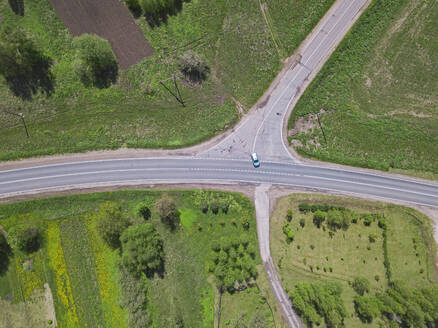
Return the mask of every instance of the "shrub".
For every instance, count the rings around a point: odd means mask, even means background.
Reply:
[[[180,57],[180,63],[179,61],[180,68],[182,72],[187,78],[193,82],[200,82],[205,80],[209,71],[209,67],[207,65],[205,60],[197,54],[191,50],[189,50]]]
[[[105,40],[96,35],[84,34],[73,39],[73,45],[77,51],[77,57],[74,64],[76,73],[78,74],[81,81],[87,86],[95,86],[99,88],[106,88],[116,81],[118,73],[118,66],[116,58],[109,43]]]
[[[176,229],[180,222],[180,214],[173,199],[169,198],[167,195],[163,195],[156,203],[156,209],[160,216],[161,221],[168,227],[172,230]]]
[[[16,225],[9,229],[7,236],[7,240],[12,249],[16,251],[20,251],[26,253],[30,253],[34,252],[38,250],[40,246],[40,232],[38,227],[34,226],[30,226]]]
[[[158,25],[167,20],[167,16],[175,12],[176,8],[176,4],[179,1],[171,0],[139,0],[139,3],[144,12],[149,23],[152,26]]]
[[[380,304],[379,300],[373,297],[365,296],[356,296],[354,300],[355,310],[358,316],[362,322],[371,323],[375,317],[380,316]]]
[[[228,213],[229,207],[230,205],[228,200],[221,200],[220,203],[220,207],[223,213],[226,214]]]
[[[208,202],[205,200],[203,201],[201,201],[200,207],[201,211],[205,214],[208,212],[209,206]]]
[[[353,282],[352,285],[353,288],[356,292],[357,293],[362,296],[370,291],[370,283],[366,278],[362,277],[356,277]]]
[[[97,222],[97,228],[100,234],[103,239],[108,245],[114,249],[120,247],[120,237],[122,233],[129,225],[128,219],[122,212],[120,204],[112,202],[105,202],[99,206],[99,208],[95,215]]]
[[[295,234],[295,233],[290,226],[289,222],[285,222],[285,223],[283,227],[283,232],[286,236],[286,240],[289,244],[290,243],[294,240]]]
[[[305,222],[306,222],[304,218],[301,218],[299,222],[299,223],[302,228],[304,228],[305,224]]]
[[[377,283],[380,279],[380,276],[379,275],[375,275],[375,277],[374,278]]]
[[[313,216],[313,222],[319,229],[323,221],[325,221],[327,214],[328,213],[324,212],[318,210],[318,211],[315,212]]]
[[[51,72],[52,60],[39,49],[34,41],[28,37],[28,33],[17,25],[2,23],[0,30],[0,75],[3,75],[9,88],[14,95],[25,100],[30,100],[35,93],[41,91],[48,95],[52,93],[54,89],[53,84],[53,76]]]
[[[311,210],[311,206],[309,204],[305,203],[301,203],[300,205],[299,203],[299,211],[302,212],[310,212]]]
[[[160,236],[151,223],[147,222],[142,224],[128,227],[122,234],[120,239],[122,244],[122,255],[121,262],[128,271],[139,277],[141,273],[145,273],[149,277],[153,276],[156,272],[161,273],[164,268],[164,258],[163,243]]]
[[[289,222],[291,222],[293,217],[293,213],[291,209],[288,209],[286,216],[286,220]]]
[[[213,200],[210,204],[210,208],[213,214],[218,214],[219,209],[219,205],[218,205],[217,201]]]
[[[136,205],[136,214],[146,220],[149,220],[151,216],[151,212],[148,205],[146,203],[142,202]]]
[[[369,215],[365,215],[363,219],[363,222],[365,226],[370,226],[371,224],[374,220],[374,219],[372,215],[368,214]]]
[[[250,226],[250,223],[248,218],[246,217],[245,216],[242,220],[242,227],[246,230],[248,230]]]
[[[378,221],[378,225],[381,229],[385,229],[387,225],[386,220],[384,217],[380,218]]]
[[[369,237],[369,241],[372,243],[376,242],[377,238],[378,238],[376,234],[372,233],[370,233],[368,237]]]

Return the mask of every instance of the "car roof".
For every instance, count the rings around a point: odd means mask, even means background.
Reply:
[[[251,154],[251,157],[257,159],[257,154],[255,152]]]

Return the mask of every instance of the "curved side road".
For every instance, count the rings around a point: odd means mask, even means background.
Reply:
[[[268,192],[270,185],[261,185],[255,189],[255,206],[257,222],[257,229],[260,252],[263,263],[272,289],[285,319],[290,327],[299,328],[303,328],[305,327],[300,318],[295,312],[288,296],[282,285],[282,284],[276,272],[270,252],[270,241],[269,202]]]

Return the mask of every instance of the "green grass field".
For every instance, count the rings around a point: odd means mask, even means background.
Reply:
[[[407,1],[374,0],[320,72],[299,101],[289,120],[290,130],[302,116],[307,120],[309,113],[321,113],[320,118],[327,141],[326,143],[315,118],[311,118],[313,128],[309,126],[299,129],[293,138],[296,150],[302,155],[328,161],[351,165],[373,168],[437,179],[438,164],[438,99],[437,95],[438,77],[438,6],[436,1],[411,0]]]
[[[356,223],[352,223],[348,229],[336,231],[332,239],[325,223],[322,228],[317,228],[312,221],[313,213],[301,213],[298,209],[299,203],[320,204],[327,204],[346,207],[357,213],[375,213],[384,214],[388,225],[387,240],[388,254],[393,281],[402,280],[406,282],[412,287],[421,287],[438,281],[435,269],[436,247],[432,234],[429,219],[418,212],[409,208],[387,204],[314,194],[297,194],[282,198],[278,202],[271,221],[271,251],[281,279],[286,288],[292,290],[298,281],[317,282],[333,280],[341,282],[343,287],[342,297],[350,315],[345,321],[345,327],[378,327],[379,321],[375,319],[372,324],[364,324],[355,315],[353,299],[356,294],[348,282],[359,276],[364,277],[370,281],[372,291],[385,290],[388,282],[384,265],[384,258],[382,230],[375,221],[366,227],[361,219]],[[295,238],[289,245],[282,230],[288,208],[294,212],[291,227],[296,233]],[[377,235],[375,242],[369,242],[369,234]],[[299,224],[301,219],[305,220],[304,228]]]
[[[85,88],[74,75],[72,67],[73,58],[72,38],[47,1],[28,0],[23,18],[14,15],[5,1],[0,3],[0,15],[5,23],[13,20],[25,27],[47,54],[54,59],[53,72],[56,78],[55,92],[49,99],[39,95],[30,102],[23,102],[12,96],[3,79],[0,79],[0,106],[6,110],[25,113],[31,139],[27,137],[18,117],[0,111],[0,161],[40,155],[101,149],[113,149],[121,147],[174,148],[189,146],[207,139],[235,124],[241,115],[234,100],[240,103],[243,112],[252,106],[267,88],[281,67],[281,61],[294,50],[322,16],[333,0],[317,0],[307,1],[289,0],[281,3],[289,9],[284,11],[277,1],[260,2],[255,0],[245,1],[218,1],[194,0],[184,4],[183,10],[176,16],[170,17],[167,24],[151,29],[143,18],[136,20],[155,50],[155,54],[119,74],[118,83],[107,89]],[[179,56],[191,48],[207,59],[210,70],[209,78],[201,85],[188,84],[182,77],[177,66]],[[172,77],[176,73],[179,78],[180,89],[187,106],[183,108],[158,82]],[[172,87],[172,81],[167,81],[168,86]]]
[[[29,220],[35,221],[44,232],[43,245],[40,251],[30,256],[33,260],[33,271],[25,272],[21,269],[23,260],[28,258],[17,254],[12,257],[7,273],[0,277],[0,302],[10,299],[7,308],[11,315],[24,308],[24,301],[29,301],[35,292],[44,288],[44,283],[49,283],[52,290],[58,327],[93,327],[100,325],[117,328],[128,327],[126,310],[120,307],[119,300],[121,295],[118,264],[120,260],[120,251],[110,249],[101,238],[97,230],[94,212],[103,201],[116,201],[121,203],[123,211],[134,221],[138,220],[134,213],[136,204],[144,202],[154,209],[154,202],[161,196],[162,190],[136,190],[78,195],[6,204],[0,206],[0,223],[6,231],[15,224]],[[151,327],[173,327],[176,317],[182,318],[186,327],[216,327],[219,294],[207,269],[207,264],[210,258],[212,242],[224,236],[241,235],[245,230],[240,220],[248,219],[250,223],[248,232],[251,244],[258,246],[253,206],[249,200],[240,194],[210,191],[175,191],[167,190],[167,194],[175,200],[182,213],[181,225],[176,232],[169,231],[158,218],[157,214],[152,210],[152,222],[164,241],[165,261],[165,272],[163,278],[155,277],[147,281],[147,312],[151,320]],[[244,291],[232,293],[224,292],[222,298],[220,327],[233,327],[237,321],[249,322],[257,315],[263,317],[268,327],[285,327],[273,296],[257,251],[256,258],[258,273],[257,283]],[[203,213],[200,208],[201,201],[215,198],[228,200],[230,207],[227,213],[214,214],[210,211]]]

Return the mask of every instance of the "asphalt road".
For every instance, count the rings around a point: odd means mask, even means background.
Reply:
[[[0,171],[0,199],[20,194],[26,194],[63,188],[80,188],[86,186],[131,183],[150,183],[155,181],[174,182],[224,181],[229,182],[244,182],[261,184],[288,185],[351,193],[360,195],[378,197],[423,205],[438,206],[438,185],[428,184],[400,179],[357,172],[295,164],[262,161],[260,168],[253,168],[249,158],[245,160],[217,159],[208,159],[189,157],[173,158],[142,158],[93,161],[50,165],[12,170]]]
[[[291,327],[303,327],[302,323],[295,313],[276,273],[269,249],[269,203],[267,191],[269,185],[286,185],[345,193],[430,206],[438,206],[438,184],[417,182],[411,180],[344,170],[297,164],[298,160],[291,155],[283,141],[282,128],[288,110],[342,38],[357,18],[367,0],[338,0],[329,12],[300,48],[299,61],[282,74],[281,78],[272,90],[262,106],[247,116],[236,126],[231,134],[215,146],[195,157],[117,159],[59,164],[0,171],[0,198],[64,189],[70,189],[108,185],[147,184],[158,182],[179,183],[218,182],[242,182],[260,184],[256,191],[256,209],[260,251],[272,288],[286,319]],[[249,153],[256,151],[261,159],[261,167],[257,169],[253,167],[249,159]]]
[[[300,48],[299,55],[300,60],[286,71],[275,87],[270,93],[265,104],[252,113],[246,116],[242,122],[236,127],[234,132],[214,147],[200,154],[204,157],[246,158],[249,153],[256,152],[265,159],[280,161],[299,162],[289,152],[282,138],[282,127],[289,107],[298,95],[300,90],[304,90],[310,76],[317,71],[335,48],[336,44],[341,40],[353,22],[358,18],[361,8],[366,4],[367,0],[342,0],[336,2],[330,12],[326,15],[313,33],[305,40]]]

